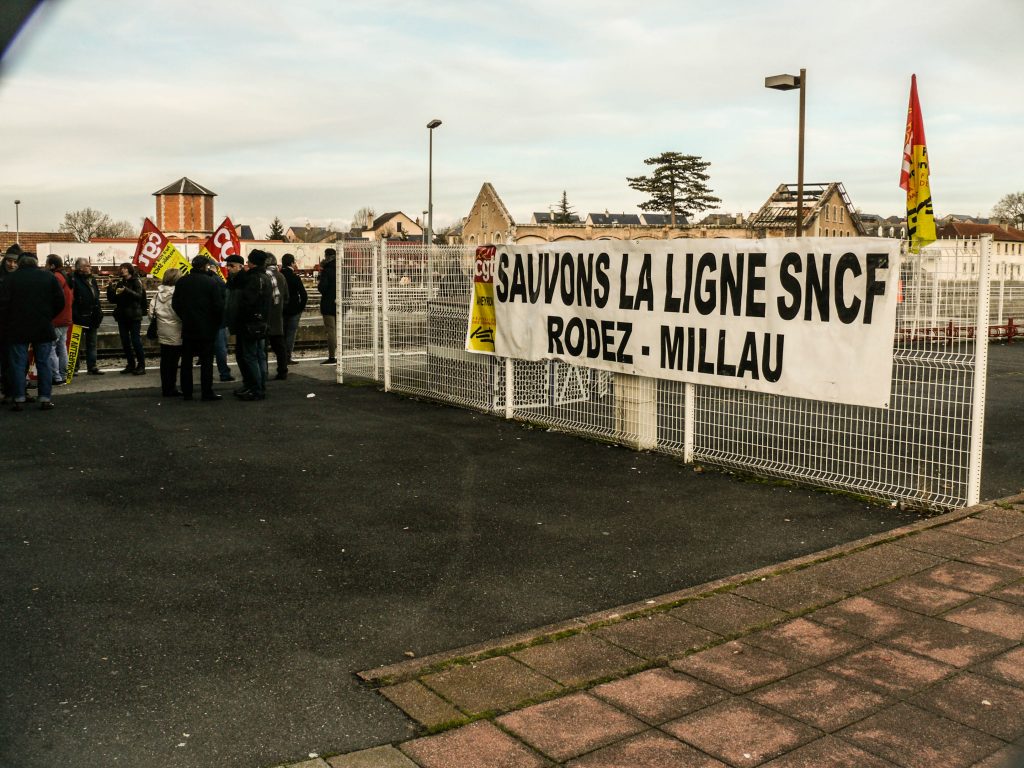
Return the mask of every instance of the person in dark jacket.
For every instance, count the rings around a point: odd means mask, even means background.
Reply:
[[[147,302],[145,289],[134,265],[127,262],[119,266],[119,278],[111,283],[107,289],[107,299],[115,305],[113,315],[118,325],[122,348],[127,360],[127,366],[119,373],[141,375],[145,373],[145,360],[141,337],[141,323],[147,309]]]
[[[280,380],[287,379],[289,355],[285,346],[284,309],[290,298],[286,279],[277,268],[277,260],[274,254],[268,252],[267,261],[267,270],[274,283],[274,289],[271,309],[269,319],[269,328],[267,342],[275,357],[277,369],[275,379]]]
[[[295,364],[294,353],[295,340],[300,320],[308,301],[308,294],[301,279],[295,270],[295,258],[293,254],[288,253],[283,256],[281,261],[282,267],[281,273],[285,278],[288,289],[288,300],[283,311],[284,323],[285,345],[289,364]]]
[[[84,343],[88,374],[102,375],[103,371],[97,367],[97,346],[98,330],[103,318],[98,285],[92,273],[89,259],[79,257],[75,262],[75,269],[70,281],[73,295],[72,310],[72,323],[82,327],[82,339]],[[80,355],[75,367],[76,373],[81,359]]]
[[[31,254],[24,254],[19,258],[18,269],[5,280],[0,295],[0,325],[4,328],[11,350],[14,410],[21,411],[26,401],[26,379],[28,368],[29,346],[34,353],[38,376],[38,393],[41,410],[53,409],[51,397],[53,376],[50,366],[51,347],[56,337],[52,320],[63,310],[65,299],[63,291],[57,279],[51,272],[39,268],[36,258]]]
[[[243,380],[243,387],[234,393],[240,399],[250,401],[266,399],[266,353],[265,342],[268,332],[273,289],[272,279],[266,271],[267,254],[259,249],[249,252],[247,269],[238,271],[229,279],[229,290],[234,296],[228,295],[234,311],[229,317],[233,323],[230,327],[236,338],[236,358]]]
[[[173,294],[172,307],[181,320],[182,354],[180,381],[181,392],[184,400],[193,400],[193,381],[192,362],[195,357],[199,358],[201,399],[205,401],[218,401],[222,396],[213,391],[213,367],[215,338],[220,330],[224,312],[224,299],[219,280],[208,271],[209,259],[200,255],[192,259],[190,272],[179,280]]]
[[[2,402],[5,406],[13,401],[14,389],[12,371],[12,363],[10,357],[10,346],[6,338],[2,318],[0,318],[0,392],[2,392]],[[15,243],[10,246],[4,254],[0,268],[0,293],[2,293],[4,283],[17,268],[17,261],[21,254],[21,248]]]
[[[319,306],[327,336],[328,356],[322,364],[336,364],[337,335],[337,292],[338,264],[336,250],[332,248],[327,248],[325,253],[318,278],[318,289],[320,293],[320,302]]]

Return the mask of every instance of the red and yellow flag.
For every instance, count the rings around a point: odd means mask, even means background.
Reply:
[[[148,274],[155,278],[161,278],[168,269],[177,268],[184,274],[190,271],[190,266],[180,252],[156,226],[152,221],[147,218],[142,229],[132,263],[136,266],[141,274]]]
[[[218,266],[223,279],[227,278],[226,258],[231,255],[241,255],[241,249],[240,242],[234,227],[229,218],[225,218],[221,224],[210,236],[199,251],[199,255],[205,256],[215,262]]]
[[[907,192],[907,215],[908,235],[912,252],[918,252],[921,247],[936,240],[936,233],[932,200],[929,182],[929,168],[923,118],[917,92],[916,75],[912,75],[909,105],[906,126],[904,151],[899,185]]]

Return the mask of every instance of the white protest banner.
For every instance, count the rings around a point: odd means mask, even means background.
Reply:
[[[603,370],[855,405],[888,408],[899,275],[899,241],[881,238],[779,238],[758,240],[688,239],[665,241],[580,241],[498,246],[493,259],[496,355],[527,360],[556,359]]]

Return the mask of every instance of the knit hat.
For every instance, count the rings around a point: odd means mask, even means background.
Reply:
[[[254,250],[249,253],[248,258],[249,263],[257,267],[264,266],[267,260],[267,253],[261,250]]]
[[[240,264],[244,265],[245,261],[240,255],[236,254],[230,254],[226,259],[226,264]]]

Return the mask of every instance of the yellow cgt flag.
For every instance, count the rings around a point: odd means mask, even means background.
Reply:
[[[927,245],[937,239],[929,180],[930,175],[923,119],[919,102],[915,73],[912,77],[905,136],[905,141],[900,179],[900,187],[907,192],[907,213],[908,235],[913,253],[919,252],[921,246]]]

